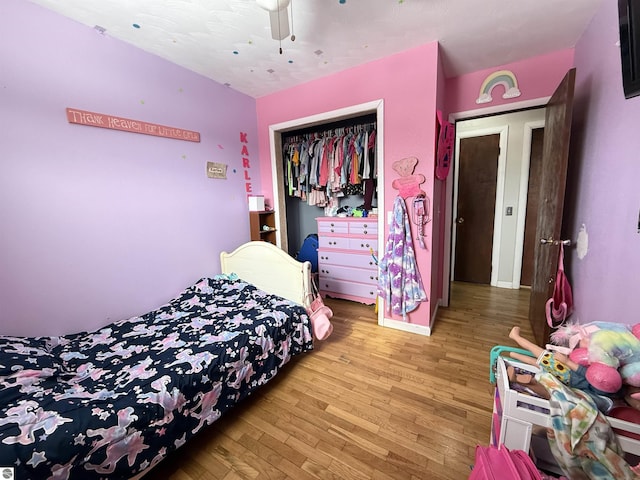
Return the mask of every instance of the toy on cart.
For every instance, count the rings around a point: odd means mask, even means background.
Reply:
[[[521,348],[499,345],[493,347],[490,353],[490,370],[489,379],[491,384],[496,384],[496,377],[495,375],[497,367],[497,359],[505,353],[509,353],[513,352],[518,354],[531,356],[533,359],[533,355],[527,350]]]

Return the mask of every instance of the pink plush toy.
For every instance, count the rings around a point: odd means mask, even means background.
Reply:
[[[625,384],[640,388],[640,323],[633,326],[607,322],[594,322],[586,325],[571,324],[561,327],[552,334],[553,343],[568,347],[565,351],[572,361],[587,368],[586,377],[590,384],[601,391],[613,393],[618,391]]]
[[[407,157],[393,162],[392,167],[400,176],[400,177],[393,180],[392,187],[399,191],[400,196],[405,199],[421,195],[425,195],[425,192],[421,190],[420,185],[426,181],[425,177],[421,174],[412,174],[418,161],[417,157]]]
[[[402,198],[416,197],[420,195],[425,195],[425,192],[420,188],[420,184],[425,182],[425,177],[421,174],[416,174],[405,177],[401,177],[393,180],[392,184],[393,188],[397,189]]]

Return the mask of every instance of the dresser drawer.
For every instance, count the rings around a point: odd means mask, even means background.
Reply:
[[[336,237],[319,235],[319,248],[344,249],[350,249],[350,240],[353,240],[346,237]]]
[[[363,252],[370,253],[370,248],[374,249],[374,252],[377,247],[377,238],[357,239],[359,238],[349,238],[348,249],[353,250],[356,252]]]
[[[318,221],[318,233],[348,234],[349,230],[349,223],[342,221],[342,222],[326,220],[321,220],[323,221]]]
[[[319,260],[319,265],[339,265],[348,266],[366,269],[372,269],[377,270],[377,266],[373,258],[367,250],[367,254],[361,254],[338,252],[327,250],[318,250]]]
[[[360,236],[367,235],[377,236],[377,219],[372,219],[371,221],[367,221],[349,222],[349,234],[354,235]]]
[[[373,304],[375,301],[377,294],[377,285],[367,285],[358,283],[350,282],[346,280],[328,279],[323,279],[321,276],[320,281],[320,290],[324,293],[330,294],[333,293],[359,297],[370,300]]]
[[[319,269],[320,279],[340,279],[360,283],[377,285],[378,281],[377,270],[369,269],[361,269],[352,267],[336,265],[324,265],[320,264]]]

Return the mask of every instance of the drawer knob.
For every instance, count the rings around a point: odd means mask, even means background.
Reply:
[[[366,235],[368,233],[367,230],[364,230],[364,234]]]
[[[333,233],[334,233],[334,229],[332,228],[329,230]]]

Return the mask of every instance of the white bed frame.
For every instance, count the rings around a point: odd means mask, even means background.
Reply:
[[[256,286],[262,290],[285,298],[305,306],[309,304],[311,296],[311,265],[308,261],[300,262],[291,257],[288,253],[268,242],[262,241],[252,241],[242,245],[230,253],[221,252],[220,257],[222,273],[227,274],[235,273],[241,279]]]

